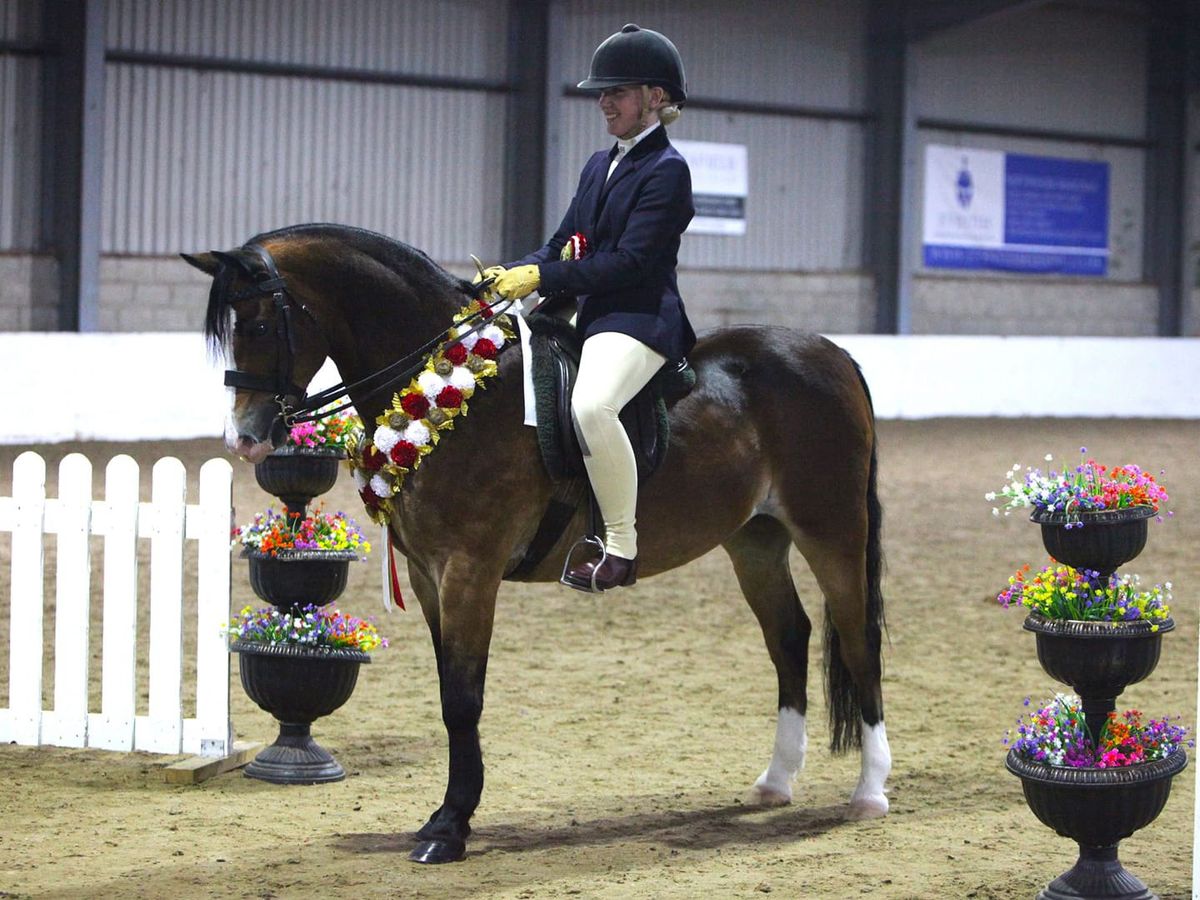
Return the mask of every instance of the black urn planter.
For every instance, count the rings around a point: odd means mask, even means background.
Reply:
[[[1006,759],[1006,768],[1021,779],[1026,802],[1039,820],[1060,835],[1076,841],[1080,850],[1077,862],[1037,895],[1038,900],[1061,900],[1085,898],[1109,898],[1113,900],[1153,900],[1154,896],[1143,882],[1120,865],[1118,843],[1152,822],[1164,808],[1170,793],[1172,778],[1187,766],[1187,754],[1181,749],[1164,759],[1122,767],[1106,769],[1056,767],[1025,759],[1011,749]]]
[[[281,609],[299,608],[309,604],[320,606],[326,605],[339,597],[347,585],[349,562],[359,559],[359,554],[352,550],[277,550],[274,555],[246,547],[241,555],[248,560],[250,583],[257,596]]]
[[[1146,544],[1148,532],[1148,520],[1157,514],[1150,506],[1137,506],[1123,509],[1090,511],[1070,514],[1037,510],[1029,518],[1040,525],[1044,548],[1053,558],[1075,569],[1090,569],[1098,572],[1105,579],[1124,563],[1137,557]]]
[[[291,512],[297,512],[304,517],[308,505],[313,498],[329,490],[336,481],[340,460],[344,459],[346,453],[339,448],[302,448],[286,446],[278,449],[255,466],[255,474],[258,485],[267,492],[280,498]]]
[[[1053,678],[1072,687],[1080,697],[1088,728],[1096,742],[1110,711],[1114,711],[1116,698],[1127,686],[1147,678],[1156,667],[1160,656],[1162,635],[1174,629],[1174,621],[1169,618],[1157,623],[1142,620],[1126,622],[1052,620],[1033,614],[1024,619],[1024,628],[1035,634],[1038,658],[1044,670]]]
[[[371,661],[367,653],[351,649],[307,647],[299,645],[275,645],[235,640],[230,646],[231,651],[239,653],[241,682],[247,694],[258,706],[271,714],[280,724],[279,734],[274,743],[259,753],[245,769],[245,776],[279,784],[312,784],[338,781],[345,778],[345,771],[332,755],[313,740],[311,733],[312,722],[337,710],[349,699],[356,684],[360,665]]]

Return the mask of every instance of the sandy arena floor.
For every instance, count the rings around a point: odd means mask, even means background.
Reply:
[[[820,646],[813,645],[809,758],[791,807],[763,811],[748,804],[748,789],[769,758],[774,731],[775,678],[756,627],[722,552],[614,594],[591,598],[556,586],[504,586],[500,598],[482,730],[488,779],[466,862],[446,867],[418,867],[405,860],[413,831],[441,801],[446,763],[432,652],[420,612],[381,614],[378,556],[354,569],[342,609],[374,615],[393,646],[364,669],[350,703],[314,726],[314,734],[351,773],[341,784],[281,788],[230,773],[191,788],[165,784],[158,756],[0,746],[0,897],[287,898],[736,898],[768,893],[803,898],[1028,898],[1075,861],[1074,845],[1040,825],[1024,805],[1018,781],[1004,770],[1002,740],[1028,694],[1040,700],[1058,688],[1041,670],[1018,611],[1002,611],[991,598],[1017,566],[1045,560],[1036,527],[1021,519],[995,520],[984,498],[1014,462],[1039,465],[1046,451],[1069,460],[1083,443],[1102,461],[1165,469],[1176,518],[1150,527],[1148,548],[1125,570],[1174,583],[1176,631],[1165,639],[1159,669],[1118,701],[1151,714],[1195,717],[1200,527],[1200,422],[1078,420],[881,422],[881,489],[886,515],[888,645],[885,658],[886,719],[894,757],[889,817],[867,822],[846,821],[845,804],[857,777],[858,756],[830,757],[820,685]],[[1121,860],[1165,900],[1190,897],[1194,768],[1186,770],[1160,819],[1122,844]],[[41,449],[53,467],[66,452],[82,450],[99,470],[117,451],[133,454],[146,469],[164,454],[181,457],[193,479],[201,461],[224,453],[215,440],[173,443],[53,445]],[[238,738],[270,742],[274,722],[246,698],[235,676],[230,690]],[[0,535],[0,707],[8,703],[8,535]],[[235,500],[239,522],[269,503],[247,465],[236,464]],[[802,561],[793,563],[801,596],[819,628],[821,605]],[[347,476],[343,476],[326,503],[360,514]],[[0,495],[11,494],[11,461],[24,447],[0,447]],[[242,563],[234,560],[235,607],[253,600]]]

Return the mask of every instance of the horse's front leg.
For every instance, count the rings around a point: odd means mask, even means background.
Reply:
[[[489,578],[477,560],[447,564],[437,589],[439,614],[436,629],[432,628],[437,652],[442,712],[449,743],[449,765],[448,782],[443,804],[417,834],[419,842],[408,858],[421,863],[453,862],[463,858],[470,829],[469,821],[478,805],[483,787],[483,766],[478,727],[482,711],[487,661],[494,619],[495,602],[500,580],[499,574]]]

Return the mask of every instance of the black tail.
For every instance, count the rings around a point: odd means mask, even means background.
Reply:
[[[830,744],[832,752],[839,753],[861,747],[863,715],[857,692],[849,671],[842,660],[839,637],[832,624],[829,614],[825,616],[824,639],[825,685],[831,733]],[[882,528],[882,510],[877,491],[877,442],[873,436],[866,497],[868,521],[868,532],[865,563],[867,588],[866,607],[866,625],[868,642],[876,662],[877,674],[881,674],[881,660],[882,634],[885,627],[884,606],[881,584],[883,565],[881,534]],[[870,391],[856,363],[855,368],[870,407]]]

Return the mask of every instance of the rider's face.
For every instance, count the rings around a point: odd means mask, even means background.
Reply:
[[[601,91],[599,98],[600,109],[605,119],[608,133],[616,137],[624,139],[632,138],[646,127],[645,114],[646,114],[645,91],[641,85],[623,85]]]

